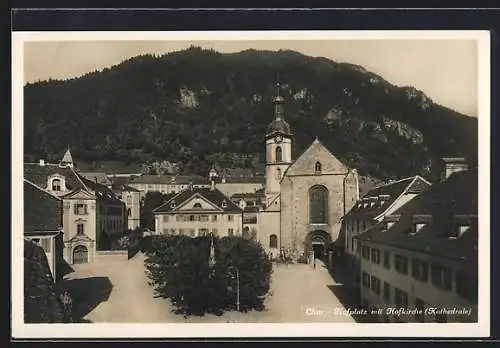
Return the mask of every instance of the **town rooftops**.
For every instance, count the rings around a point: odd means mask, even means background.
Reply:
[[[49,163],[41,165],[37,163],[24,163],[24,179],[28,180],[43,189],[47,188],[47,180],[49,176],[56,174],[62,175],[65,179],[66,191],[71,192],[80,189],[87,191],[93,194],[95,193],[98,198],[114,201],[119,201],[114,195],[106,186],[96,183],[78,174],[72,167],[55,164],[49,164]]]
[[[79,174],[87,179],[98,183],[104,185],[110,185],[111,183],[105,172],[79,172]]]
[[[265,197],[265,193],[261,190],[258,191],[258,192],[240,193],[236,193],[231,196],[231,199],[260,199],[264,197]]]
[[[260,184],[264,185],[266,181],[265,176],[224,176],[220,178],[217,178],[216,182],[219,184],[235,184],[233,183],[240,184]]]
[[[62,200],[56,197],[34,184],[24,179],[24,230],[25,234],[38,234],[60,232],[62,229],[62,221],[63,213]]]
[[[209,185],[209,179],[201,176],[167,175],[141,175],[130,180],[128,184],[170,184],[174,185],[183,184],[204,185]]]
[[[111,185],[111,189],[114,193],[127,192],[141,192],[141,191],[134,188],[125,184],[121,183],[114,183]]]
[[[189,189],[185,189],[167,200],[152,212],[156,214],[162,213],[183,212],[176,209],[181,206],[195,196],[201,197],[209,202],[222,211],[227,212],[241,213],[242,212],[241,208],[234,203],[221,192],[217,189],[205,188],[193,188]]]
[[[417,194],[426,190],[431,184],[419,176],[414,176],[403,179],[376,187],[365,194],[344,217],[344,219],[373,219],[375,218],[387,210],[403,193],[413,194]]]
[[[477,169],[453,173],[446,181],[437,183],[405,204],[386,219],[392,221],[389,226],[387,221],[382,221],[355,238],[363,240],[410,250],[464,260],[477,260],[477,232],[478,194]],[[457,236],[457,230],[461,225],[466,227],[467,231],[461,236]],[[419,224],[418,231],[415,224]]]

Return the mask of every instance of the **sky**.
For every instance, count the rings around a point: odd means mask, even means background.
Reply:
[[[367,70],[379,75],[391,83],[400,86],[413,86],[422,91],[435,102],[470,116],[476,116],[478,105],[478,63],[477,44],[475,40],[441,39],[428,40],[376,39],[338,39],[334,40],[283,40],[279,41],[265,40],[225,40],[181,41],[177,40],[145,41],[40,41],[24,42],[24,83],[50,79],[63,79],[75,77],[118,64],[122,61],[141,54],[162,54],[187,48],[192,45],[212,49],[224,53],[238,52],[249,48],[269,50],[290,49],[315,57],[324,57],[339,62],[346,62],[363,66]]]

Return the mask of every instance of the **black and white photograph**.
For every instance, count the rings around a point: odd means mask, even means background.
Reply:
[[[131,337],[304,336],[391,336],[474,335],[489,325],[489,93],[489,33],[480,31],[150,32],[49,32],[13,33],[13,167],[12,289],[12,321],[19,334],[28,337]]]

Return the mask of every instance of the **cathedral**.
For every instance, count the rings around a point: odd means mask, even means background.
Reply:
[[[282,252],[297,254],[314,252],[316,257],[323,257],[328,249],[339,239],[342,218],[351,208],[359,198],[359,184],[356,170],[347,166],[340,161],[316,138],[305,151],[294,160],[292,152],[293,133],[284,116],[284,99],[280,94],[280,85],[277,83],[274,99],[274,118],[268,126],[265,137],[266,151],[266,165],[265,206],[259,213],[258,226],[258,238],[267,251],[275,257]]]

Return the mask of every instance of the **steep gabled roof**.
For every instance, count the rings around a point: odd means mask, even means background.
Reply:
[[[121,183],[113,183],[111,187],[111,190],[115,193],[120,193],[125,191],[128,192],[141,192],[141,191],[134,188],[125,184]]]
[[[80,179],[85,187],[89,190],[93,191],[96,196],[97,197],[101,199],[108,200],[108,201],[121,202],[112,191],[106,186],[96,183],[93,181],[87,179],[75,172],[75,173]]]
[[[344,217],[344,219],[373,219],[384,213],[386,211],[396,202],[401,195],[408,193],[418,194],[426,190],[431,184],[419,176],[415,176],[406,178],[390,183],[379,186],[366,193],[353,207]]]
[[[121,202],[107,186],[99,184],[87,179],[78,173],[75,169],[68,166],[62,166],[55,164],[48,164],[42,165],[31,163],[26,163],[24,166],[24,178],[43,189],[47,188],[47,179],[52,175],[58,174],[64,176],[66,188],[66,192],[70,193],[80,189],[93,194],[100,199]]]
[[[62,221],[63,213],[62,200],[52,195],[31,182],[24,180],[24,233],[43,232],[49,232],[60,231],[62,228]]]
[[[66,189],[69,190],[73,190],[79,188],[83,188],[84,186],[78,177],[75,173],[70,167],[66,166],[61,166],[57,164],[50,164],[40,165],[37,163],[25,163],[24,166],[24,178],[42,188],[46,188],[47,184],[47,178],[52,175],[59,174],[65,177]]]
[[[388,230],[385,222],[378,223],[356,238],[363,240],[420,252],[438,255],[446,257],[477,262],[477,254],[478,236],[477,223],[473,223],[478,213],[478,191],[477,170],[453,173],[446,181],[435,184],[405,204],[394,212],[396,222]],[[459,238],[452,238],[456,227],[456,216],[465,216],[471,218],[471,229]],[[418,232],[412,235],[412,227],[415,222],[415,218],[425,218],[426,222],[424,227]]]
[[[155,213],[168,213],[176,211],[176,208],[184,204],[189,201],[192,197],[198,195],[212,204],[218,208],[222,211],[227,212],[241,213],[242,212],[241,208],[234,203],[226,196],[222,192],[217,189],[212,190],[211,188],[194,188],[190,189],[186,189],[180,192],[167,200],[167,201],[157,208],[152,211]],[[175,202],[175,206],[171,207],[171,202]],[[227,206],[223,207],[223,202],[225,202]]]
[[[336,157],[332,154],[330,150],[326,147],[316,138],[296,159],[284,172],[282,180],[287,176],[295,176],[297,171],[301,176],[304,171],[311,175],[315,175],[315,164],[318,154],[325,154],[328,159],[328,163],[322,162],[322,173],[333,174],[348,174],[349,168]]]
[[[104,185],[108,185],[112,183],[110,179],[107,176],[105,172],[79,172],[79,174],[87,179],[98,183]]]

